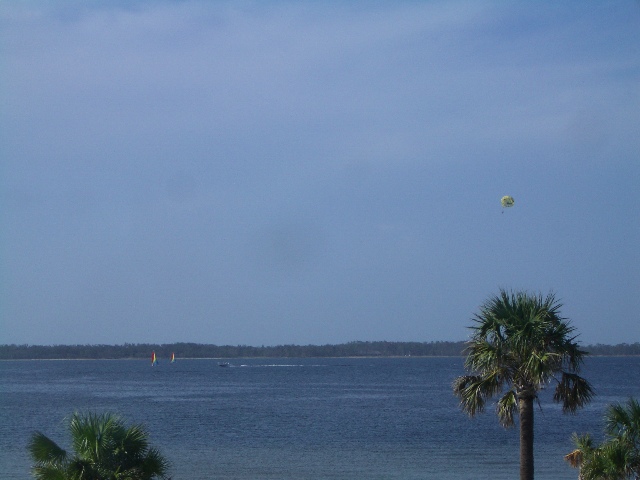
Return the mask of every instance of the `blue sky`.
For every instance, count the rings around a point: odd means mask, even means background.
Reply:
[[[478,305],[501,288],[556,294],[584,343],[640,342],[640,3],[631,0],[614,2],[505,2],[449,1],[303,2],[109,1],[3,2],[0,6],[0,216],[1,234],[0,343],[59,344],[169,342],[264,345],[340,343],[355,340],[421,341],[464,340]],[[501,196],[513,195],[515,207],[502,212]]]

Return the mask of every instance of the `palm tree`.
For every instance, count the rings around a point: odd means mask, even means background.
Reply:
[[[577,449],[564,457],[572,466],[580,469],[579,479],[584,480],[617,480],[640,479],[640,405],[637,400],[630,398],[625,405],[619,404],[610,405],[605,412],[605,440],[600,446],[594,446],[591,436],[587,434],[580,436],[574,434],[573,439]]]
[[[545,299],[540,295],[531,295],[525,292],[509,292],[501,289],[499,294],[491,297],[480,307],[480,312],[474,316],[471,339],[467,342],[465,368],[469,373],[456,379],[453,384],[454,393],[460,398],[461,408],[471,416],[483,411],[487,400],[498,394],[502,394],[496,405],[496,412],[502,427],[514,426],[514,416],[519,415],[520,433],[520,480],[530,480],[534,479],[534,458],[533,451],[534,429],[534,404],[538,392],[551,382],[556,382],[554,400],[562,403],[563,411],[572,413],[587,403],[593,394],[590,384],[578,374],[585,352],[581,350],[575,342],[574,329],[559,313],[561,305],[551,293]]]
[[[149,480],[157,478],[166,479],[170,463],[156,449],[149,446],[148,435],[143,426],[139,425],[126,426],[121,418],[113,414],[86,414],[74,413],[69,422],[68,428],[72,441],[73,455],[71,455],[42,433],[35,431],[27,447],[34,462],[32,470],[33,476],[39,480]]]

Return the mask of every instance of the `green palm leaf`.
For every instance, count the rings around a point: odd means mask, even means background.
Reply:
[[[576,451],[580,452],[580,462],[573,462],[573,452],[565,457],[570,462],[572,466],[580,468],[580,478],[584,480],[623,480],[640,478],[640,438],[638,434],[640,430],[640,407],[636,399],[629,399],[628,403],[610,405],[605,414],[605,431],[607,438],[599,446],[594,446],[590,436],[586,435],[582,436],[574,435],[573,440],[577,447]]]
[[[68,480],[72,479],[70,478],[65,470],[57,467],[47,466],[37,466],[32,468],[32,473],[34,477],[39,480]]]
[[[60,447],[52,440],[40,432],[34,432],[29,443],[28,448],[30,454],[34,461],[41,465],[61,464],[65,462],[66,458],[66,451]]]
[[[636,400],[632,398],[628,400],[626,405],[620,404],[615,404],[609,407],[605,415],[605,431],[610,435],[616,435],[625,437],[632,441],[640,442],[640,403]]]

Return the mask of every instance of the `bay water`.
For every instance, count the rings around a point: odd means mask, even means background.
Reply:
[[[462,412],[450,386],[455,378],[464,374],[462,357],[404,358],[264,359],[233,359],[224,369],[213,359],[165,361],[152,368],[147,360],[0,361],[0,477],[7,479],[30,479],[30,460],[25,448],[33,431],[40,430],[65,448],[70,447],[64,421],[72,412],[116,412],[128,422],[145,424],[152,442],[172,463],[172,478],[189,480],[220,479],[254,480],[263,479],[452,479],[518,479],[518,430],[500,428],[492,406],[472,420]],[[540,404],[535,413],[535,446],[536,478],[542,480],[577,479],[577,473],[562,458],[573,449],[571,433],[590,433],[600,440],[603,426],[602,417],[608,404],[640,396],[640,357],[589,357],[581,374],[591,381],[597,394],[593,401],[575,415],[565,415],[552,400],[553,385],[540,394]]]

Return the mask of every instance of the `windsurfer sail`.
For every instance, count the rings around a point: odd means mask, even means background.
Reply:
[[[173,353],[171,354],[171,358],[170,362],[173,363],[175,362],[175,353]]]
[[[152,353],[151,360],[151,364],[152,366],[156,366],[158,362],[157,363],[157,358],[154,350]]]

